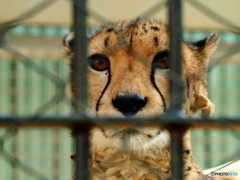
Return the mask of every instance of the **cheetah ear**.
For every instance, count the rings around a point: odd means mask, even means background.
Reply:
[[[63,44],[62,51],[64,55],[68,60],[72,60],[73,59],[73,55],[74,41],[74,33],[70,33],[66,35],[65,35],[62,41],[62,46]]]
[[[73,58],[74,52],[73,53],[75,43],[74,42],[75,38],[74,37],[74,32],[70,33],[64,36],[62,42],[63,48],[62,46],[62,51],[66,58],[70,60],[74,59]],[[91,36],[89,35],[87,35],[87,42],[89,42],[91,38]]]
[[[213,33],[211,34],[205,38],[201,40],[195,42],[187,43],[190,48],[199,56],[197,57],[201,57],[200,59],[205,62],[208,63],[210,57],[213,53],[216,48],[218,42],[219,36],[217,33]]]
[[[63,38],[62,42],[63,46],[67,47],[71,49],[73,49],[74,45],[74,33],[70,33],[66,35],[63,37]]]

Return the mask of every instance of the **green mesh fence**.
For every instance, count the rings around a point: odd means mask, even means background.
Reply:
[[[40,179],[52,179],[65,180],[70,178],[72,173],[72,163],[69,157],[72,153],[72,139],[69,130],[65,129],[19,129],[16,136],[10,136],[4,143],[4,151],[1,153],[6,153],[16,158],[18,163],[23,163],[23,166],[16,166],[16,162],[10,163],[7,155],[2,156],[0,152],[0,179],[11,180],[31,180],[36,178],[30,174],[34,173],[37,174]],[[46,104],[56,92],[57,90],[51,82],[46,78],[40,75],[36,72],[13,59],[0,58],[0,87],[1,91],[0,102],[0,115],[29,115],[33,112],[36,112],[42,104]],[[49,59],[36,59],[35,57],[34,61],[43,68],[48,70],[65,79],[67,79],[68,75],[67,64],[64,59],[55,60]],[[67,103],[61,102],[44,112],[45,115],[67,115],[70,111],[69,104]],[[35,172],[28,173],[28,169],[25,165],[37,171]],[[4,129],[0,129],[0,134],[2,135],[7,131]]]
[[[192,139],[195,156],[202,167],[208,168],[222,164],[232,160],[240,155],[239,153],[240,151],[239,133],[232,130],[195,130],[191,133],[193,134]],[[213,115],[217,117],[239,117],[240,113],[239,109],[240,105],[240,64],[236,63],[227,63],[213,68],[209,75],[209,93],[211,101],[215,104],[215,112]]]

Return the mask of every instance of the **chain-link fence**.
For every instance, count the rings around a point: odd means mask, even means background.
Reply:
[[[0,29],[0,44],[1,48],[0,55],[0,126],[2,127],[0,137],[0,179],[26,180],[31,179],[68,179],[75,173],[72,167],[76,164],[70,160],[69,156],[74,153],[72,139],[69,132],[65,127],[77,126],[78,122],[85,123],[84,119],[92,119],[83,113],[79,117],[71,113],[71,99],[68,94],[69,75],[68,64],[60,51],[62,37],[71,31],[71,25],[61,24],[40,24],[25,23],[39,13],[44,13],[48,8],[57,4],[58,0],[45,0],[25,10],[22,14],[7,22],[2,23]],[[206,130],[198,129],[192,131],[192,140],[195,157],[203,168],[209,168],[233,160],[239,160],[239,134],[232,123],[239,118],[240,93],[240,57],[239,53],[240,27],[233,20],[226,17],[224,12],[220,13],[215,7],[207,6],[206,2],[194,0],[183,0],[183,7],[191,6],[195,13],[200,13],[209,19],[222,26],[215,29],[188,28],[183,30],[183,37],[191,42],[208,36],[211,32],[218,32],[221,38],[219,46],[210,64],[209,71],[209,92],[210,98],[216,106],[213,121],[219,120],[220,127],[227,127],[227,130]],[[98,25],[112,20],[93,8],[84,9],[84,1],[66,1],[71,6],[75,5],[74,19],[79,21],[78,17],[88,18],[87,32],[92,35],[97,29]],[[137,13],[133,16],[148,18],[167,19],[165,15],[168,1],[152,1],[152,6],[148,5],[143,11]],[[122,4],[115,1],[104,5],[104,9],[113,9]],[[95,7],[99,5],[97,1],[90,1],[88,6]],[[202,121],[204,125],[195,124],[200,127],[207,127],[207,121]],[[128,10],[136,8],[135,6],[128,6]],[[49,129],[40,129],[42,126]],[[32,129],[22,128],[28,126]],[[114,3],[118,4],[111,7]],[[226,2],[222,4],[223,8]],[[104,120],[100,119],[100,123]],[[225,120],[235,118],[232,120]]]

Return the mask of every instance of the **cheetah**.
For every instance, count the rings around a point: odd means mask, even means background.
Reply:
[[[169,46],[169,36],[168,27],[160,22],[152,20],[138,20],[124,21],[110,23],[104,26],[89,40],[87,53],[89,65],[88,71],[89,75],[89,107],[94,115],[98,117],[124,117],[128,118],[137,117],[153,117],[164,113],[169,109],[171,96],[169,92],[170,86],[170,77],[169,79],[170,68],[168,56],[170,51]],[[170,136],[168,131],[162,127],[146,127],[130,126],[126,127],[104,126],[100,125],[94,128],[90,132],[89,168],[91,173],[90,180],[165,180],[171,177],[171,171],[170,162],[171,158],[170,151]],[[213,111],[214,106],[208,98],[206,87],[207,83],[207,68],[209,60],[215,49],[219,38],[217,34],[213,33],[207,37],[196,42],[182,42],[183,73],[182,78],[186,89],[184,94],[186,99],[183,105],[183,111],[189,116],[193,116],[199,111],[209,117]],[[184,135],[184,176],[186,180],[203,180],[212,178],[203,174],[193,157],[190,140],[190,134],[188,130]],[[64,36],[62,51],[71,64],[74,57],[74,33]],[[70,90],[72,94],[75,85],[71,83]]]

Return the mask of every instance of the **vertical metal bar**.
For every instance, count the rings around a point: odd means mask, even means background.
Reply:
[[[76,160],[75,158],[76,164],[76,176],[75,180],[87,180],[89,176],[88,167],[88,150],[89,146],[88,135],[89,128],[87,126],[85,127],[75,128],[76,136],[76,142],[75,140],[76,146]]]
[[[177,109],[177,110],[181,109],[183,100],[183,89],[184,87],[182,81],[182,60],[181,47],[182,37],[181,8],[181,0],[169,0],[169,13],[170,41],[170,63],[171,71],[170,75],[171,81],[171,108],[175,110]]]
[[[75,57],[72,63],[72,74],[71,74],[73,86],[74,96],[74,108],[77,114],[85,114],[86,110],[88,106],[88,94],[87,71],[88,67],[87,60],[87,56],[86,54],[87,50],[86,19],[87,14],[86,11],[86,0],[73,0],[74,22],[74,33],[75,38],[74,41],[74,45]],[[76,143],[76,173],[75,180],[88,180],[88,151],[89,147],[88,136],[89,129],[87,126],[75,127],[74,126],[76,138],[75,144]]]
[[[171,104],[170,109],[172,112],[179,111],[182,107],[184,88],[182,81],[182,63],[181,44],[182,38],[181,5],[181,0],[169,0],[169,11],[170,43],[170,64],[171,70],[170,74],[171,86]],[[183,130],[174,126],[170,128],[171,138],[171,155],[172,159],[171,163],[172,175],[172,180],[182,180],[183,178]],[[175,117],[178,118],[178,116]]]
[[[171,165],[172,175],[171,180],[182,180],[183,178],[183,135],[184,131],[177,129],[178,127],[176,126],[174,127],[172,127],[171,131]],[[172,128],[176,128],[174,129]]]
[[[88,106],[88,91],[87,72],[88,68],[87,57],[87,40],[86,27],[87,29],[86,20],[86,4],[85,0],[73,0],[74,2],[74,37],[74,50],[75,58],[73,62],[72,63],[72,80],[74,84],[74,97],[75,101],[74,106],[75,110],[79,113],[84,113]]]

